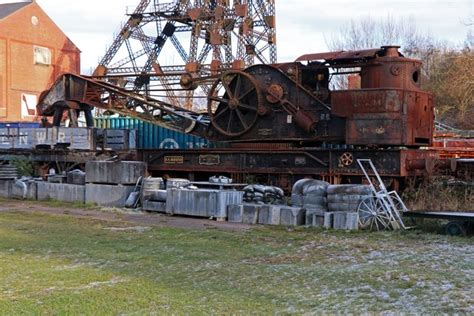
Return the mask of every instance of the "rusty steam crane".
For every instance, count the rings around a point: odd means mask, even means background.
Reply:
[[[37,108],[42,115],[55,117],[55,125],[59,124],[64,110],[91,112],[92,107],[136,118],[168,128],[228,144],[228,149],[163,152],[142,152],[141,157],[156,171],[229,173],[238,180],[247,174],[265,173],[269,181],[284,186],[303,176],[311,175],[334,182],[349,181],[360,173],[354,161],[358,158],[371,158],[383,176],[396,180],[426,173],[437,153],[416,149],[432,145],[434,128],[434,103],[431,95],[420,88],[420,61],[404,57],[395,45],[368,50],[303,55],[294,62],[276,63],[275,0],[206,0],[182,0],[164,4],[154,1],[142,0],[124,25],[92,77],[65,74],[41,97]],[[350,73],[360,75],[361,89],[333,90],[331,84],[332,78]],[[167,48],[178,53],[182,61],[181,65],[167,65],[159,60]],[[205,97],[208,111],[202,112],[192,108],[192,103]],[[126,57],[117,57],[124,48]],[[190,46],[188,52],[184,47],[184,41]],[[150,36],[152,28],[156,33]]]

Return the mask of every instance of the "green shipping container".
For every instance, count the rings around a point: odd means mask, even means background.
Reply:
[[[133,129],[137,130],[137,149],[189,149],[210,148],[214,147],[212,143],[205,139],[190,135],[174,131],[136,119],[121,117],[115,118],[95,118],[95,127],[103,129]]]

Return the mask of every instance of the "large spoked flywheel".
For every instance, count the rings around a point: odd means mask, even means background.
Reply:
[[[237,137],[249,131],[254,125],[258,118],[258,112],[263,101],[260,89],[258,83],[250,74],[239,71],[230,71],[222,74],[220,78],[215,82],[210,91],[208,98],[208,112],[214,128],[224,135],[231,137]]]

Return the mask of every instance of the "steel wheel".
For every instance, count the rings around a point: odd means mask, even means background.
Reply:
[[[401,199],[398,195],[399,194],[394,194],[390,193],[389,195],[393,203],[395,208],[398,212],[400,214],[407,212],[408,210],[405,205]]]
[[[383,202],[382,198],[377,198],[376,201],[376,210],[377,216],[376,220],[374,224],[374,227],[376,227],[376,230],[388,229],[392,229],[391,228],[392,223],[394,223],[393,218]]]
[[[391,228],[390,227],[390,217],[387,213],[385,209],[381,200],[375,197],[368,197],[361,201],[358,208],[359,222],[359,227],[362,229],[377,230],[377,231]]]
[[[340,157],[340,161],[342,165],[347,167],[353,164],[354,160],[352,153],[346,152]]]
[[[214,128],[218,130],[221,134],[232,137],[239,136],[249,131],[254,125],[258,118],[258,111],[263,99],[257,81],[249,74],[239,71],[230,71],[225,73],[215,82],[210,91],[208,98],[208,112]]]

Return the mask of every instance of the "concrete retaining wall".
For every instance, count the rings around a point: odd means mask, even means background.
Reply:
[[[142,208],[144,211],[155,212],[165,213],[166,211],[166,203],[164,202],[159,202],[147,200],[143,200],[142,203]]]
[[[13,183],[13,181],[11,180],[0,180],[0,198],[2,198],[6,199],[11,198]]]
[[[85,186],[66,184],[55,183],[41,182],[37,182],[37,200],[54,200],[68,202],[75,202],[84,203],[85,199]]]
[[[227,218],[227,209],[228,205],[241,203],[243,198],[243,192],[237,191],[205,190],[172,189],[167,189],[166,212],[169,214],[186,215],[191,216],[206,217]]]
[[[94,161],[86,162],[86,183],[105,184],[112,184],[135,185],[140,177],[144,177],[146,173],[147,167],[146,163],[140,162],[116,162]]]
[[[295,207],[291,207],[279,205],[242,204],[237,205],[229,205],[228,210],[228,222],[251,224],[276,225],[297,226],[305,224],[305,209]]]
[[[85,203],[91,203],[103,206],[118,207],[124,207],[127,199],[130,194],[134,190],[135,186],[109,185],[86,184],[85,189]]]

